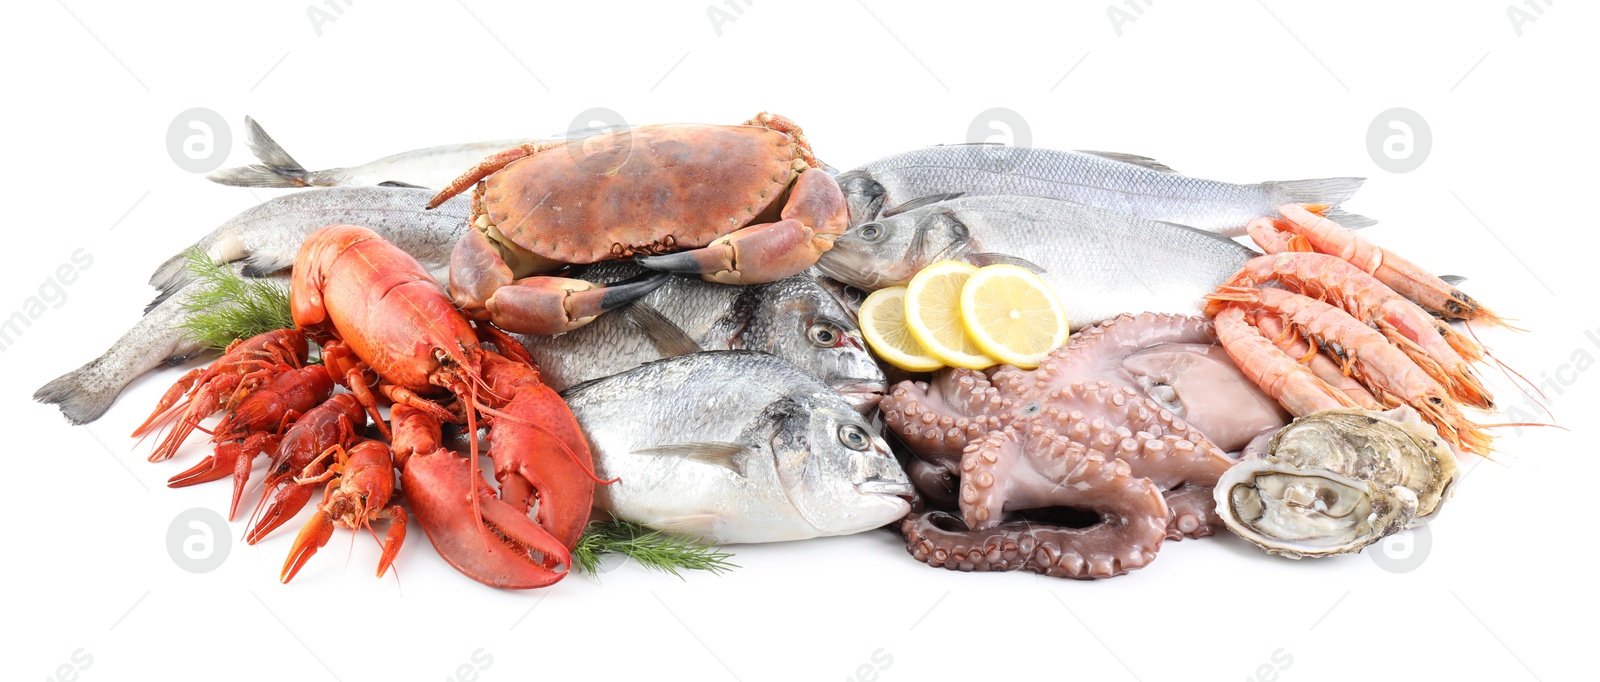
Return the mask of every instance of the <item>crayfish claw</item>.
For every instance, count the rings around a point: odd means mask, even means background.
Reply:
[[[288,583],[320,548],[324,546],[332,536],[334,525],[332,517],[324,510],[318,510],[305,524],[295,539],[280,575],[280,582]]]

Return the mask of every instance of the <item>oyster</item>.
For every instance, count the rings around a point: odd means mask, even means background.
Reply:
[[[1385,412],[1350,409],[1325,410],[1296,419],[1269,440],[1263,457],[1246,459],[1225,472],[1213,490],[1219,516],[1232,531],[1269,552],[1296,559],[1354,553],[1388,535],[1430,521],[1450,495],[1456,472],[1455,456],[1433,428],[1424,423],[1413,409],[1404,406]]]

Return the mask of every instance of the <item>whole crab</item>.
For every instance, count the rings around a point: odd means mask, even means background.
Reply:
[[[677,124],[644,126],[562,142],[524,145],[493,155],[446,187],[429,204],[430,209],[473,186],[471,226],[451,254],[451,297],[469,316],[517,333],[552,334],[574,329],[649,292],[665,279],[658,274],[604,287],[580,280],[542,275],[575,264],[634,257],[651,270],[699,274],[706,280],[731,284],[765,284],[810,268],[848,226],[848,209],[837,183],[820,167],[800,126],[781,116],[762,113],[740,126]]]

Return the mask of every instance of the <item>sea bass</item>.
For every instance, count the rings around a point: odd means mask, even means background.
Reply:
[[[552,337],[517,336],[539,366],[544,382],[557,390],[593,379],[616,374],[654,360],[706,350],[758,349],[796,365],[838,392],[864,412],[873,409],[886,387],[884,374],[867,350],[854,316],[812,275],[804,273],[775,282],[748,286],[733,286],[706,282],[698,278],[675,277],[639,301],[576,330]],[[652,272],[625,260],[599,263],[578,274],[587,281],[609,283]]]
[[[48,404],[56,404],[70,423],[77,425],[93,422],[105,413],[115,399],[133,379],[157,367],[180,365],[206,351],[201,343],[188,337],[182,325],[194,315],[185,307],[198,287],[183,286],[164,300],[152,306],[139,321],[100,357],[50,382],[34,393],[34,400]],[[287,273],[280,273],[272,278],[288,283]],[[236,264],[232,266],[236,274],[242,267]]]
[[[627,372],[575,386],[562,393],[593,448],[596,474],[620,481],[596,487],[595,507],[622,519],[716,543],[775,542],[863,532],[896,521],[908,513],[912,485],[885,442],[846,401],[805,372],[768,354],[746,351],[702,352],[650,363]]]
[[[357,166],[316,171],[308,171],[293,158],[248,115],[245,120],[248,144],[260,163],[216,171],[206,177],[211,181],[229,186],[274,188],[390,185],[439,189],[490,155],[522,144],[556,140],[564,137],[510,139],[438,146],[394,154]],[[572,135],[580,135],[590,131],[580,131]]]
[[[1203,298],[1258,253],[1219,234],[1053,199],[1011,196],[976,196],[937,203],[850,228],[819,261],[818,268],[831,277],[869,291],[906,284],[917,271],[938,260],[962,260],[979,266],[1008,261],[1037,271],[1061,298],[1073,330],[1127,312],[1158,312],[1198,315]]]
[[[836,177],[847,197],[853,226],[926,202],[961,196],[990,195],[1017,195],[1051,197],[1121,212],[1147,219],[1176,223],[1231,236],[1242,234],[1249,219],[1277,216],[1277,207],[1286,203],[1318,203],[1336,206],[1348,200],[1362,184],[1363,178],[1340,178],[1236,184],[1183,176],[1153,159],[1120,153],[1054,150],[987,144],[960,144],[929,147],[885,157]],[[1365,217],[1334,211],[1340,225],[1363,227],[1375,222]]]
[[[235,215],[194,244],[218,263],[240,262],[245,276],[258,277],[290,268],[302,243],[311,232],[328,224],[348,224],[366,226],[420,261],[439,277],[446,272],[453,247],[466,229],[469,206],[465,198],[453,199],[430,211],[423,208],[435,192],[425,189],[380,187],[343,187],[308,190],[273,198]],[[149,283],[162,292],[156,303],[189,282],[191,276],[184,270],[185,260],[181,253],[165,261],[152,276]]]

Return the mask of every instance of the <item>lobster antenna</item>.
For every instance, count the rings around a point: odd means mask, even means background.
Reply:
[[[465,411],[467,417],[470,449],[470,475],[468,491],[474,516],[480,523],[476,524],[480,535],[487,545],[490,540],[487,529],[482,523],[481,503],[476,489],[482,482],[482,476],[479,466],[479,443],[476,414],[478,410],[477,391],[478,383],[468,383],[468,402]]]

